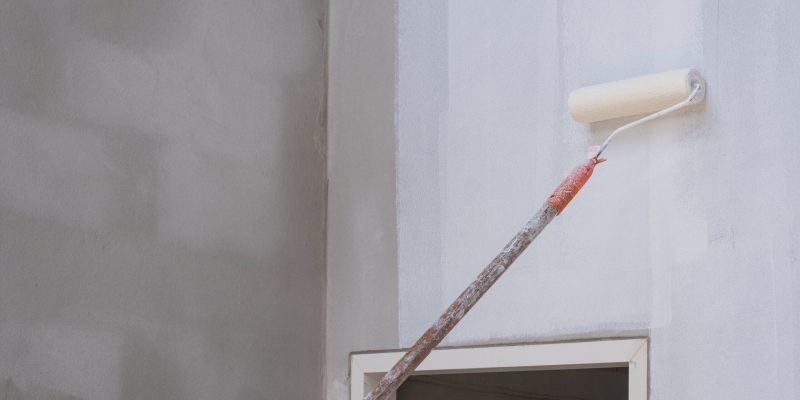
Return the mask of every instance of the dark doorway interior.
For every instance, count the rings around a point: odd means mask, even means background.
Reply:
[[[596,368],[588,369],[555,370],[485,373],[470,373],[412,376],[399,388],[397,400],[447,400],[451,399],[470,400],[626,400],[628,396],[628,368]]]

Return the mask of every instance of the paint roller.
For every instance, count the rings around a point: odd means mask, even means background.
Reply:
[[[568,99],[568,109],[575,121],[588,123],[635,115],[650,114],[618,128],[611,133],[602,144],[589,149],[588,159],[579,165],[568,175],[548,198],[539,210],[445,311],[438,319],[382,378],[374,389],[363,398],[367,400],[387,400],[427,356],[444,338],[555,217],[560,214],[591,176],[596,165],[604,161],[600,156],[613,139],[621,132],[688,106],[702,102],[705,97],[706,85],[701,75],[694,69],[686,68],[576,89],[571,92]]]
[[[705,97],[705,82],[701,75],[693,68],[685,68],[580,88],[572,91],[568,98],[568,108],[571,115],[578,122],[591,123],[611,119],[649,113],[654,113],[615,129],[599,147],[596,155],[599,156],[619,133],[623,131],[673,112],[684,107],[702,102]]]

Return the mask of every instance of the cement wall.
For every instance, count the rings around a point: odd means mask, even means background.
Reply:
[[[0,1],[0,399],[310,399],[322,397],[324,170],[324,2],[317,0],[196,2],[87,0],[66,2]]]
[[[598,167],[589,185],[452,333],[446,344],[457,345],[646,334],[651,338],[651,394],[653,399],[702,398],[800,398],[800,244],[799,136],[800,116],[795,109],[800,99],[798,3],[793,1],[735,2],[678,0],[598,2],[469,0],[428,2],[400,1],[398,51],[398,232],[400,345],[409,345],[515,233],[592,144],[599,143],[621,120],[589,126],[573,122],[566,113],[566,97],[571,88],[686,66],[697,66],[709,81],[707,102],[621,136],[607,152],[608,162]]]
[[[398,325],[397,304],[398,298],[395,207],[395,107],[396,5],[394,0],[329,0],[329,10],[328,163],[329,190],[328,195],[326,329],[326,399],[345,399],[349,397],[349,353],[358,350],[396,348],[398,344]]]

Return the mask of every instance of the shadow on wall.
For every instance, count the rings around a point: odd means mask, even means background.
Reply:
[[[0,384],[0,400],[80,400],[80,398],[60,391],[41,388],[31,388],[24,390],[24,391],[17,387],[11,378],[4,378]]]

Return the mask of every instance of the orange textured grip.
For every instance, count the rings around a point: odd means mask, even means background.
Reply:
[[[547,203],[553,206],[557,211],[559,215],[588,180],[591,176],[596,165],[606,160],[596,157],[592,157],[582,164],[576,167],[561,183],[550,196],[547,200]]]

